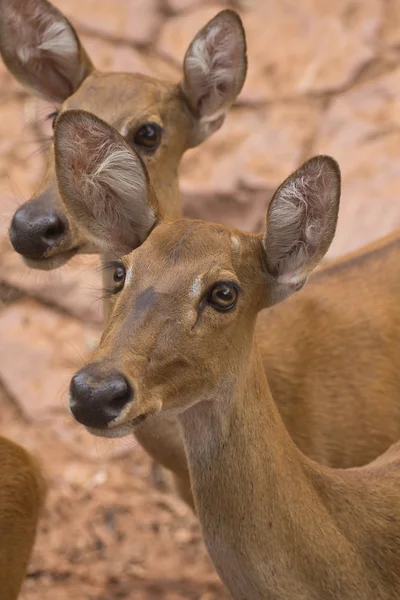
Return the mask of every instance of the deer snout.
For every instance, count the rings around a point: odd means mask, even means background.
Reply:
[[[50,206],[39,198],[35,198],[22,205],[15,213],[10,226],[9,232],[10,240],[15,250],[20,254],[29,259],[35,260],[39,260],[45,257],[52,249],[61,244],[68,232],[68,222],[64,215],[55,207]]]
[[[123,410],[133,397],[133,391],[128,381],[122,374],[115,370],[106,370],[97,363],[93,363],[80,370],[72,379],[70,386],[70,409],[76,420],[87,427],[98,429],[107,428],[109,424],[120,416]]]

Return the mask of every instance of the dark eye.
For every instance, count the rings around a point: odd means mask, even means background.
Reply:
[[[235,285],[231,283],[220,282],[216,284],[209,294],[208,303],[214,308],[221,311],[225,311],[231,309],[235,306],[238,294],[238,291]]]
[[[51,113],[47,116],[47,119],[52,121],[52,126],[54,130],[55,124],[55,122],[57,117],[59,113],[59,111],[58,110]]]
[[[155,123],[146,123],[139,128],[135,134],[134,139],[134,144],[143,148],[154,151],[156,149],[157,149],[161,141],[162,131],[160,126]]]
[[[118,265],[120,266],[116,266],[113,272],[113,281],[115,285],[116,291],[121,290],[124,284],[126,274],[125,269],[122,265]]]

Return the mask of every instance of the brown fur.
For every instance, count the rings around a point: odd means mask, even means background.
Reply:
[[[5,438],[0,436],[0,591],[1,600],[17,600],[24,579],[34,543],[37,524],[45,495],[45,484],[40,469],[32,457],[21,447]]]
[[[298,279],[298,273],[307,275],[327,250],[335,229],[335,219],[326,221],[322,215],[315,228],[325,245],[313,244],[303,255],[297,272],[287,271],[283,259],[277,273],[268,272],[264,236],[245,234],[216,224],[185,220],[171,221],[159,218],[144,244],[120,261],[130,275],[122,287],[115,287],[110,320],[92,364],[105,376],[116,369],[128,379],[135,394],[108,428],[94,432],[100,435],[120,436],[129,434],[138,418],[156,422],[163,413],[176,415],[184,441],[195,503],[209,555],[235,600],[398,600],[400,596],[400,443],[367,466],[345,470],[320,465],[305,456],[292,441],[272,398],[255,338],[257,312],[275,302],[275,279]],[[228,312],[218,312],[210,303],[210,291],[220,281],[233,281],[239,290],[237,303]],[[286,244],[282,252],[288,256],[309,225],[305,221],[298,232],[290,221],[284,238],[292,231],[293,246]],[[333,177],[331,200],[324,212],[334,214],[338,201],[338,188]],[[289,336],[282,341],[289,356],[299,350],[295,331],[293,340]],[[313,170],[309,161],[292,176],[297,180]],[[327,284],[324,272],[315,276],[310,288]],[[333,175],[332,166],[324,157],[313,160],[323,167]],[[269,238],[276,223],[267,223],[265,239]],[[343,422],[343,443],[347,445],[348,430]],[[304,200],[310,216],[310,199],[305,193]],[[272,316],[280,305],[266,312]],[[315,355],[316,369],[322,357]],[[317,181],[316,190],[321,194],[321,186]]]

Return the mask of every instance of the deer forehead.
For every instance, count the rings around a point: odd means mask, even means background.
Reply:
[[[64,102],[63,110],[74,109],[80,109],[87,110],[111,124],[119,123],[122,118],[140,119],[144,122],[152,119],[162,125],[163,116],[167,117],[172,104],[176,109],[181,101],[176,84],[163,82],[141,74],[119,73],[104,73],[94,72],[87,77],[77,91]]]
[[[236,277],[235,273],[241,269],[242,258],[239,252],[240,244],[239,237],[231,235],[229,230],[217,225],[183,219],[170,223],[164,223],[156,227],[146,241],[127,258],[126,269],[126,286],[135,280],[138,285],[151,282],[159,290],[167,290],[171,293],[175,289],[182,291],[192,299],[199,297],[206,287],[218,280],[230,280]]]
[[[230,232],[224,226],[197,220],[179,219],[174,221],[164,222],[157,226],[143,246],[143,255],[153,251],[161,258],[177,266],[188,263],[192,266],[196,264],[201,265],[204,261],[206,265],[217,262],[217,264],[229,261],[231,254]]]

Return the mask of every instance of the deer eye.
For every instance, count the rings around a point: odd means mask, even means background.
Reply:
[[[217,310],[222,311],[226,311],[231,309],[235,306],[237,299],[238,294],[238,290],[236,285],[230,282],[218,282],[212,289],[209,294],[208,298],[208,302],[211,306]]]
[[[126,273],[125,269],[123,265],[118,265],[114,267],[113,275],[114,291],[117,292],[121,290],[123,286],[125,281]]]
[[[51,113],[47,116],[47,120],[51,120],[52,122],[52,127],[54,130],[55,124],[56,119],[59,114],[59,111],[57,110]]]
[[[155,123],[150,122],[142,125],[135,133],[133,141],[135,145],[151,151],[155,151],[160,144],[162,135],[162,130],[160,126]]]

